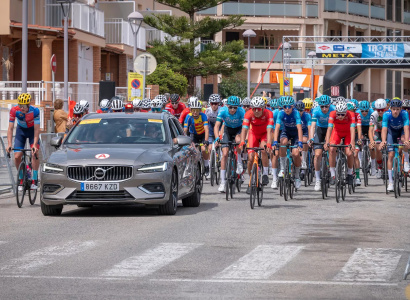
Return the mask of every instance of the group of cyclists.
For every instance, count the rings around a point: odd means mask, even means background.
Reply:
[[[370,151],[371,161],[370,175],[381,179],[382,169],[382,149],[387,147],[388,155],[387,171],[388,175],[388,191],[393,191],[393,177],[392,172],[394,149],[390,145],[401,143],[400,154],[404,156],[402,170],[408,174],[410,168],[409,159],[410,140],[409,135],[409,119],[410,101],[397,98],[390,99],[378,99],[371,103],[367,100],[359,101],[342,97],[332,98],[324,94],[314,100],[309,98],[297,101],[290,95],[272,99],[268,97],[260,96],[242,99],[236,96],[230,96],[224,100],[217,94],[212,94],[207,101],[207,105],[196,97],[190,97],[186,105],[182,103],[179,94],[157,95],[154,99],[134,99],[131,103],[119,97],[100,101],[98,113],[136,112],[169,113],[175,116],[184,128],[185,133],[191,136],[193,143],[201,145],[205,176],[209,177],[209,154],[212,147],[221,147],[220,184],[217,191],[225,193],[226,168],[229,143],[236,143],[237,174],[243,176],[245,167],[250,175],[254,154],[253,147],[265,148],[261,151],[262,169],[262,185],[269,185],[269,174],[273,175],[271,189],[278,189],[278,179],[284,176],[284,169],[287,156],[287,146],[291,145],[291,154],[294,166],[294,182],[296,190],[301,187],[301,179],[305,174],[309,148],[313,149],[315,182],[314,191],[321,191],[321,157],[323,151],[328,151],[330,174],[330,186],[335,184],[336,149],[335,145],[344,144],[347,161],[347,183],[361,185],[360,168],[362,157],[362,143],[367,140]],[[17,118],[17,128],[14,148],[16,167],[21,156],[18,149],[23,149],[27,138],[34,153],[38,151],[39,109],[30,105],[31,98],[30,94],[20,94],[17,105],[10,112],[10,124],[8,134],[8,144],[12,145],[12,135],[15,121]],[[80,100],[73,109],[73,117],[69,125],[72,126],[88,113],[90,105],[87,100]],[[38,159],[33,159],[33,181],[32,188],[37,188],[38,172]],[[248,164],[244,167],[243,160],[247,160]],[[11,153],[11,146],[6,150]],[[246,193],[250,193],[249,185]]]

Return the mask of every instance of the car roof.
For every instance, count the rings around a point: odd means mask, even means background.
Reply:
[[[128,113],[123,112],[119,113],[103,113],[105,114],[97,113],[90,113],[84,116],[83,119],[108,119],[127,118],[148,119],[156,119],[161,120],[166,118],[167,113],[163,113],[159,114],[159,113],[137,112],[132,112]]]

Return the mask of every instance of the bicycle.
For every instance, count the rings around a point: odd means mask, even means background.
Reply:
[[[280,145],[280,147],[286,148],[286,157],[284,170],[283,187],[283,194],[285,201],[288,201],[288,195],[290,199],[293,199],[295,188],[294,169],[293,160],[292,156],[291,149],[299,147],[297,145],[291,146],[289,142],[287,145]]]
[[[332,147],[336,147],[336,163],[335,190],[336,202],[339,203],[340,198],[344,201],[345,201],[346,191],[347,159],[343,149],[349,147],[348,145],[329,145]]]
[[[386,147],[393,147],[394,151],[393,166],[392,171],[394,192],[395,198],[397,198],[402,195],[401,194],[401,185],[403,173],[401,171],[400,161],[401,161],[399,153],[399,147],[403,145],[399,144],[387,144]]]
[[[307,153],[307,158],[306,156],[307,163],[306,161],[307,167],[307,168],[305,171],[304,181],[305,187],[310,186],[313,181],[314,169],[314,156],[313,151],[309,146]]]
[[[362,169],[364,181],[364,186],[368,186],[368,180],[371,167],[370,162],[371,164],[370,157],[370,151],[368,143],[369,143],[369,139],[368,138],[364,138],[366,139],[363,139],[362,150],[363,157],[362,158]]]
[[[262,166],[261,151],[267,148],[258,148],[248,148],[246,149],[255,151],[255,153],[252,165],[251,173],[249,181],[249,185],[251,189],[250,192],[250,203],[251,209],[254,209],[256,198],[257,200],[258,206],[261,206],[263,199],[262,171],[263,170]]]
[[[230,142],[226,143],[221,143],[221,145],[228,145],[228,157],[226,163],[226,175],[225,188],[226,200],[229,201],[229,195],[232,200],[233,197],[234,189],[234,185],[237,184],[238,180],[238,176],[236,172],[237,163],[235,146],[239,145],[237,144],[239,143]],[[240,188],[239,187],[238,192],[240,192]]]
[[[321,185],[322,199],[326,199],[328,195],[328,190],[330,186],[330,171],[329,166],[328,151],[322,150],[321,159],[321,165],[320,169],[321,173]],[[312,146],[317,145],[323,146],[326,143],[322,142],[324,143],[312,143]]]
[[[200,165],[201,171],[201,176],[200,180],[201,184],[201,192],[202,192],[204,180],[205,174],[204,160],[202,155],[202,151],[201,147],[204,146],[205,146],[206,150],[207,153],[208,149],[206,145],[202,143],[195,143],[195,146],[197,150],[198,150],[201,155]]]
[[[37,189],[31,189],[32,177],[31,179],[32,165],[32,159],[31,155],[26,154],[26,152],[31,152],[31,149],[20,149],[12,148],[11,151],[17,150],[22,151],[23,155],[21,162],[17,170],[16,198],[18,208],[21,208],[23,203],[26,192],[28,191],[28,196],[30,204],[34,205],[37,195]],[[7,153],[8,158],[12,158],[11,157],[10,153]],[[35,155],[36,159],[38,159],[37,153]]]
[[[219,184],[220,174],[220,165],[221,167],[220,160],[220,156],[219,147],[215,147],[215,143],[213,143],[210,158],[210,180],[211,186],[214,186],[214,182],[215,182],[217,186]]]
[[[408,177],[410,177],[410,171],[406,173],[406,171],[405,173],[403,169],[402,172],[402,176],[403,174],[402,178],[403,178],[402,184],[402,188],[404,188],[407,193],[408,190]],[[404,164],[404,155],[402,155],[402,160],[401,162],[403,166]]]

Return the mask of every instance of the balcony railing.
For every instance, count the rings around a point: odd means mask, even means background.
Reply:
[[[371,9],[371,18],[380,19],[385,20],[385,9],[384,7],[374,6],[372,4]]]
[[[216,7],[209,8],[198,12],[197,14],[204,15],[216,15],[217,13],[217,7],[215,6]]]
[[[87,5],[73,2],[69,17],[71,21],[71,25],[69,22],[69,27],[78,29],[94,34],[98,36],[104,37],[104,12]],[[52,3],[50,2],[45,5],[46,26],[55,27],[62,27],[64,18],[62,10],[61,5]]]
[[[266,49],[251,48],[250,50],[251,56],[251,62],[270,62],[277,49],[276,48]],[[307,57],[307,54],[312,50],[306,50],[305,56],[302,56],[302,50],[298,50],[297,49],[293,50],[288,50],[287,52],[291,55],[290,62],[292,62],[292,58],[300,58]],[[279,50],[273,62],[278,63],[282,63],[282,50]]]
[[[346,1],[344,0],[326,0],[325,2],[325,6],[324,10],[330,12],[339,12],[346,13]]]
[[[368,4],[359,3],[353,2],[349,2],[349,14],[357,15],[362,16],[369,17],[369,8]]]
[[[403,23],[410,24],[410,12],[403,12]]]
[[[134,37],[129,23],[121,19],[115,18],[117,19],[106,19],[105,24],[105,36],[107,44],[121,44],[128,45],[134,47]],[[146,49],[146,28],[140,27],[137,37],[137,47],[144,50]],[[134,30],[136,30],[137,26],[133,24]]]
[[[354,15],[369,17],[369,5],[365,3],[361,3],[349,1],[349,14]],[[324,10],[328,12],[337,12],[346,13],[346,0],[325,0],[325,5]],[[371,18],[385,20],[385,8],[380,6],[371,5],[370,10],[371,14]]]

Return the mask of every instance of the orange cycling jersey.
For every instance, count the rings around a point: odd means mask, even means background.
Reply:
[[[268,127],[273,129],[274,123],[273,114],[270,110],[266,109],[264,109],[264,110],[261,117],[255,117],[253,110],[246,111],[243,122],[243,127],[247,129],[251,128],[250,129],[250,134],[253,133],[257,135],[260,135],[266,132]],[[249,126],[252,125],[252,127]]]

